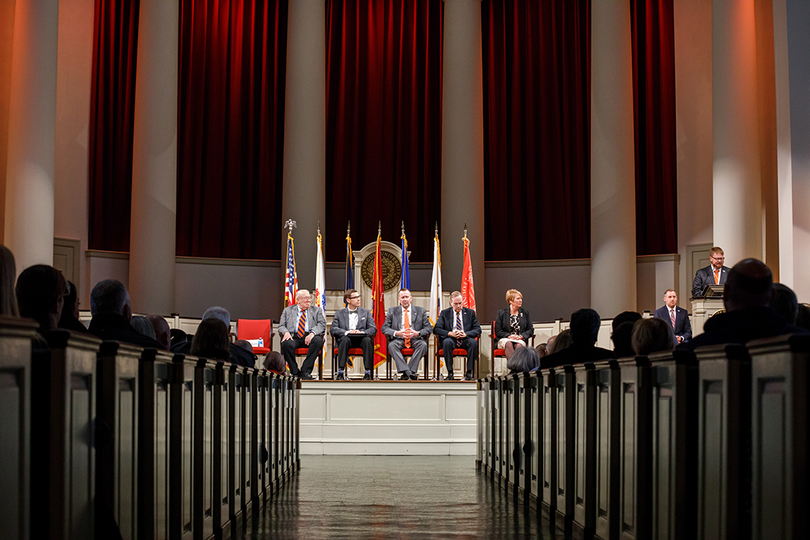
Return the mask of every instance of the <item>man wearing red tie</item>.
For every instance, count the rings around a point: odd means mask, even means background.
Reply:
[[[692,336],[692,332],[688,314],[686,310],[677,306],[677,293],[672,289],[666,289],[664,296],[665,305],[654,312],[654,317],[664,320],[672,327],[678,344],[688,341]]]
[[[326,321],[320,306],[312,306],[310,292],[305,289],[299,289],[296,295],[297,304],[284,308],[279,321],[278,329],[281,336],[281,351],[289,367],[292,374],[306,380],[313,379],[311,373],[323,343],[323,337],[326,327]],[[307,348],[307,356],[299,371],[295,357],[295,348]]]
[[[725,285],[727,275],[729,268],[724,265],[724,253],[721,248],[715,246],[710,249],[710,265],[697,271],[693,282],[692,293],[692,298],[698,298],[703,296],[708,285]]]

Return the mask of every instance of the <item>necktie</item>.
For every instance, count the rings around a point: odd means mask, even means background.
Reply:
[[[673,331],[675,328],[676,320],[675,311],[676,310],[672,309],[670,311],[672,327],[673,327]]]
[[[719,285],[719,274],[720,270],[719,269],[715,269],[714,271],[714,275],[715,283]]]
[[[409,310],[405,309],[404,311],[403,309],[404,319],[404,323],[403,325],[405,330],[406,330],[410,329]],[[411,341],[408,337],[408,339],[405,339],[405,345],[406,349],[411,347]]]
[[[306,310],[303,310],[299,318],[297,329],[297,334],[296,334],[298,338],[303,338],[305,334],[306,322]]]
[[[455,330],[459,332],[463,331],[462,323],[461,318],[461,314],[462,313],[458,312],[456,313]],[[457,339],[456,341],[457,347],[461,346],[462,341],[461,339]]]

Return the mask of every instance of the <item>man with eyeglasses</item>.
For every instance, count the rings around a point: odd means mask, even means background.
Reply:
[[[345,370],[349,348],[361,348],[363,352],[363,359],[365,371],[363,380],[372,380],[374,343],[373,339],[376,334],[377,330],[370,310],[360,307],[361,297],[357,290],[351,289],[344,292],[344,301],[347,307],[337,311],[331,326],[330,332],[338,348],[338,371],[335,379],[340,380],[348,380]]]
[[[710,265],[697,271],[693,282],[692,293],[692,298],[698,298],[703,296],[708,285],[725,285],[727,274],[730,269],[724,265],[724,251],[719,247],[715,246],[710,249]]]

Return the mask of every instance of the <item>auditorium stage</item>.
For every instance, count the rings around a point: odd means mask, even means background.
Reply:
[[[476,455],[476,383],[457,381],[303,381],[300,393],[300,451],[302,455]]]

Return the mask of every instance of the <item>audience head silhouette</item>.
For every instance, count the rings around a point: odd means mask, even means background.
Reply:
[[[41,331],[57,329],[63,306],[65,289],[65,279],[60,271],[51,266],[45,265],[34,265],[23,271],[17,280],[16,291],[17,300],[21,316],[31,318],[37,321],[40,325]]]
[[[211,318],[202,320],[192,340],[190,354],[202,357],[230,361],[229,344],[230,346],[228,329],[224,322],[217,318]]]
[[[203,320],[211,318],[214,318],[222,321],[230,331],[230,314],[228,310],[222,307],[218,306],[214,306],[207,309],[204,313],[202,318]]]
[[[286,362],[281,354],[277,351],[270,351],[265,357],[263,361],[264,369],[282,375],[286,373]]]
[[[16,297],[15,289],[16,267],[15,260],[12,252],[4,245],[0,244],[0,315],[19,316],[19,310]]]
[[[133,316],[130,322],[133,328],[141,334],[149,337],[156,340],[156,335],[154,329],[151,322],[146,317],[142,316]]]
[[[774,291],[774,295],[770,304],[772,308],[782,315],[789,324],[795,324],[797,318],[799,307],[797,296],[794,291],[785,285],[780,283],[773,284]]]
[[[634,356],[635,352],[632,346],[632,336],[635,322],[642,319],[639,318],[634,321],[626,321],[618,325],[614,330],[611,337],[614,344],[614,352],[617,358],[620,358]]]
[[[549,354],[557,353],[571,346],[573,342],[570,329],[566,329],[549,339],[548,346],[548,350]]]
[[[751,307],[763,307],[769,305],[775,293],[773,286],[773,280],[771,270],[762,261],[752,258],[748,258],[737,263],[728,273],[723,295],[725,307],[729,312]]]
[[[663,320],[658,318],[651,318],[649,319],[642,319],[635,322],[632,331],[632,347],[635,354],[644,356],[655,352],[673,350],[676,343],[673,331],[672,326]]]
[[[538,367],[540,363],[540,358],[537,350],[533,347],[518,347],[507,362],[507,367],[510,371],[510,373],[515,373],[528,372]]]
[[[147,317],[153,328],[156,340],[162,345],[164,349],[169,350],[171,345],[171,331],[167,322],[161,315],[148,315]]]
[[[130,299],[128,292],[122,283],[114,279],[108,279],[98,282],[91,292],[90,302],[91,306],[91,314],[94,316],[101,314],[111,314],[122,315],[129,321],[132,317]]]
[[[584,308],[573,313],[571,317],[571,322],[570,326],[572,339],[574,343],[589,345],[594,345],[597,340],[601,319],[599,315],[594,309]]]

